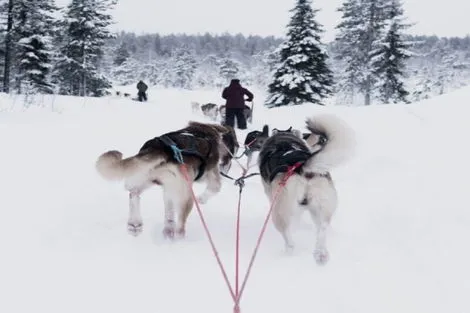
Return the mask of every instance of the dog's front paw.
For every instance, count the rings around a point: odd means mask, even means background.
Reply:
[[[176,237],[179,239],[181,239],[185,238],[186,234],[186,232],[184,228],[179,228],[176,232]]]
[[[285,247],[285,254],[288,255],[292,255],[294,251],[294,245],[292,244],[286,244]]]
[[[316,249],[314,252],[314,257],[318,265],[324,265],[328,262],[329,258],[329,254],[327,250],[325,249]]]
[[[129,221],[127,225],[127,229],[129,234],[136,237],[137,236],[142,233],[143,229],[143,223],[140,221]]]
[[[174,239],[175,237],[175,230],[173,226],[165,226],[162,232],[165,239]]]

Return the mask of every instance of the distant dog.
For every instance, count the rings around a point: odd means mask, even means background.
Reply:
[[[264,125],[262,131],[255,130],[248,133],[246,137],[244,142],[245,150],[244,154],[247,156],[247,168],[249,168],[252,162],[253,154],[254,152],[258,152],[262,149],[261,148],[265,142],[269,137],[269,127],[268,125]]]
[[[245,154],[247,157],[247,167],[249,167],[252,162],[253,154],[255,152],[259,152],[262,146],[270,135],[269,134],[269,126],[265,125],[262,131],[257,131],[257,130],[249,132],[246,136],[244,146],[245,144]],[[294,134],[299,135],[300,131],[294,129],[291,127],[285,130],[280,130],[275,127],[272,131],[272,135],[279,133],[293,132]]]
[[[298,133],[282,132],[273,135],[267,139],[260,152],[258,163],[264,190],[273,207],[272,220],[275,227],[282,235],[287,251],[293,249],[294,245],[293,239],[291,234],[292,220],[304,209],[308,211],[316,225],[317,234],[314,258],[318,264],[325,264],[329,259],[329,253],[326,246],[326,235],[329,224],[337,206],[337,193],[330,173],[331,169],[347,160],[353,151],[354,144],[353,131],[340,119],[332,115],[320,115],[306,120],[307,128],[310,132],[309,136],[304,141]],[[282,180],[289,167],[295,164],[301,164],[283,187],[279,187]],[[273,205],[274,198],[278,188],[282,188],[279,192],[277,200]]]
[[[210,118],[211,120],[216,121],[218,113],[218,108],[216,104],[212,103],[208,103],[201,106],[201,109],[204,115]]]
[[[222,137],[231,131],[222,125],[191,122],[184,128],[146,141],[137,154],[124,159],[121,152],[114,150],[102,154],[96,162],[96,168],[99,174],[105,179],[113,181],[124,180],[130,198],[129,207],[128,230],[130,234],[137,236],[143,231],[143,224],[140,209],[140,194],[153,185],[161,185],[163,190],[165,217],[163,233],[166,238],[173,238],[177,235],[184,238],[186,221],[193,207],[193,199],[179,163],[175,156],[172,145],[182,150],[182,155],[190,177],[191,182],[206,181],[207,187],[198,198],[199,203],[205,203],[221,190],[221,178],[218,167],[221,156],[228,154],[222,142]]]
[[[191,104],[192,112],[194,113],[198,113],[200,109],[200,104],[198,102],[192,101]]]

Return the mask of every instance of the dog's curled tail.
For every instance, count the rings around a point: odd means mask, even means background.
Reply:
[[[137,164],[138,160],[134,157],[123,159],[123,154],[119,151],[115,150],[111,150],[100,155],[97,160],[95,166],[97,171],[104,179],[112,181],[118,181],[123,179],[131,175],[138,168]]]
[[[313,133],[323,135],[327,138],[327,142],[323,149],[313,158],[314,166],[324,171],[330,171],[331,169],[344,163],[351,159],[354,155],[356,144],[355,132],[346,122],[337,116],[332,114],[320,114],[306,119],[306,123],[307,129]]]

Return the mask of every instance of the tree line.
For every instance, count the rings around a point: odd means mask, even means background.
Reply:
[[[470,78],[469,57],[470,38],[440,38],[433,36],[410,36],[406,34],[407,23],[399,0],[345,0],[340,8],[342,19],[337,26],[338,34],[334,41],[322,44],[322,27],[316,20],[316,11],[309,0],[297,0],[285,37],[244,36],[240,34],[163,35],[157,34],[136,35],[130,32],[112,33],[107,29],[112,22],[110,12],[117,1],[107,0],[74,0],[66,7],[58,9],[53,0],[0,0],[0,78],[5,92],[39,93],[54,93],[69,95],[104,96],[112,86],[134,84],[141,79],[155,86],[192,89],[221,87],[234,77],[240,78],[246,85],[255,85],[268,91],[267,105],[274,106],[310,102],[321,104],[326,97],[336,95],[336,103],[408,102],[428,98],[467,84]]]

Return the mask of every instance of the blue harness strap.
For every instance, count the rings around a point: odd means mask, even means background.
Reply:
[[[201,163],[198,169],[198,173],[194,181],[196,181],[201,178],[204,173],[206,165],[206,161],[204,157],[196,149],[194,143],[192,148],[188,149],[180,149],[176,143],[169,137],[169,134],[167,134],[162,136],[155,138],[158,139],[168,147],[170,148],[173,153],[173,157],[178,163],[183,164],[184,162],[184,155],[193,156],[199,158]]]

